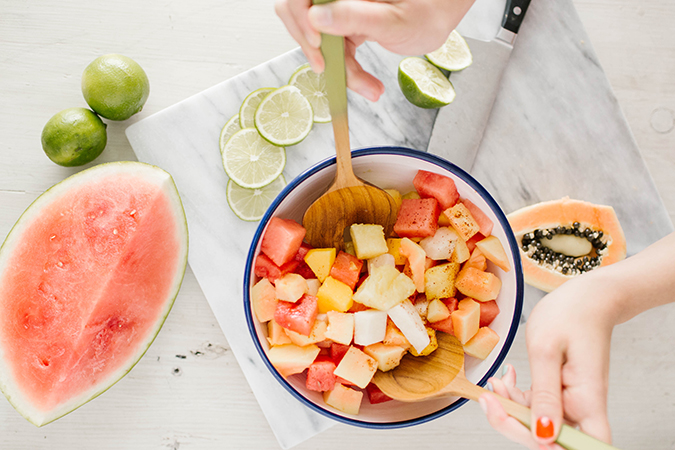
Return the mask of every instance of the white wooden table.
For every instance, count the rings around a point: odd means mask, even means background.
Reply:
[[[126,122],[108,124],[108,146],[97,162],[136,159],[123,131],[128,125],[295,47],[268,0],[211,0],[148,2],[112,0],[105,3],[65,0],[60,2],[0,0],[0,238],[4,238],[23,210],[44,190],[78,170],[56,166],[41,152],[40,133],[49,117],[64,108],[86,105],[80,91],[80,75],[89,62],[104,53],[122,53],[140,62],[150,77],[151,95],[142,113]],[[41,430],[26,422],[4,399],[0,399],[0,449],[212,449],[278,448],[276,442],[192,273],[188,271],[176,304],[155,343],[131,373],[101,397]],[[671,33],[675,15],[675,3],[670,0],[575,0],[575,4],[671,216],[675,221],[675,38]],[[610,383],[610,415],[616,445],[625,449],[675,449],[675,432],[671,431],[675,410],[675,358],[671,343],[675,337],[675,306],[647,313],[615,330]],[[338,425],[297,447],[301,449],[375,448],[411,448],[496,449],[519,448],[491,430],[477,405],[467,405],[457,413],[423,426],[386,432]],[[523,334],[516,340],[508,359],[520,373],[520,387],[528,387],[529,377]]]

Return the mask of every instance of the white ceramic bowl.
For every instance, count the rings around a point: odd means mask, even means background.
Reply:
[[[517,244],[504,213],[489,193],[467,173],[453,164],[431,154],[400,147],[380,147],[357,150],[352,153],[354,171],[357,176],[381,188],[393,188],[405,193],[414,189],[412,181],[419,168],[452,177],[462,198],[466,198],[481,208],[494,223],[493,234],[499,238],[506,250],[512,269],[507,273],[490,263],[488,269],[502,280],[502,287],[497,300],[501,312],[490,326],[502,339],[486,360],[482,361],[470,357],[466,358],[466,377],[473,382],[483,386],[500,367],[514,339],[521,315],[523,292],[523,277]],[[263,218],[256,232],[248,254],[244,282],[244,297],[246,317],[253,341],[267,367],[282,386],[301,402],[313,410],[338,421],[352,425],[373,428],[392,428],[409,426],[427,422],[459,408],[466,400],[455,397],[415,403],[406,403],[394,401],[372,405],[364,398],[359,414],[355,416],[341,412],[325,404],[321,393],[309,390],[305,386],[305,378],[303,374],[294,375],[286,379],[275,370],[266,355],[269,345],[266,339],[267,329],[256,320],[250,306],[249,290],[258,280],[253,271],[254,260],[260,251],[260,242],[270,219],[276,216],[301,222],[304,212],[327,188],[334,178],[335,170],[335,157],[314,166],[289,183],[275,200]]]

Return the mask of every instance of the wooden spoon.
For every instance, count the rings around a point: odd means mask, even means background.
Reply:
[[[409,354],[404,357],[398,367],[388,372],[377,371],[372,381],[388,396],[399,401],[413,402],[447,396],[457,396],[477,401],[482,394],[489,391],[472,383],[466,379],[464,371],[464,350],[458,339],[446,333],[437,333],[438,348],[427,357],[415,357]],[[584,433],[568,425],[563,425],[556,442],[563,447],[570,450],[609,450],[615,448]],[[529,428],[531,424],[531,414],[530,409],[516,402],[494,394],[509,415],[515,418]]]
[[[340,250],[344,249],[344,234],[346,229],[354,223],[375,224],[383,225],[385,236],[390,236],[396,217],[397,209],[394,199],[385,191],[367,183],[357,177],[352,170],[347,111],[348,107],[346,85],[346,76],[343,37],[323,34],[321,48],[325,61],[325,71],[326,87],[336,146],[336,172],[335,179],[326,192],[313,203],[304,214],[303,225],[307,230],[305,239],[311,246],[323,248],[334,247]],[[317,0],[313,3],[329,3],[324,0]]]

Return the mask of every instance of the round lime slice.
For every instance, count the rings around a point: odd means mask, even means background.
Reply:
[[[453,101],[456,94],[452,85],[446,76],[435,66],[426,60],[418,57],[409,57],[402,60],[399,65],[398,72],[398,79],[400,88],[405,97],[413,104],[422,108],[437,108],[447,105]]]
[[[273,182],[282,172],[286,163],[286,153],[283,147],[275,146],[264,140],[254,128],[244,128],[233,135],[227,142],[223,150],[222,156],[223,166],[230,179],[242,187],[251,189],[263,187]]]
[[[254,127],[254,115],[257,108],[263,98],[271,92],[275,90],[275,88],[261,88],[252,92],[245,98],[240,107],[239,116],[239,120],[241,128]]]
[[[242,129],[239,120],[239,114],[235,114],[234,116],[230,118],[222,128],[219,140],[219,144],[221,155],[224,149],[225,145],[231,136],[238,131]]]
[[[327,95],[325,79],[323,73],[319,74],[315,73],[311,68],[309,64],[304,64],[297,69],[290,79],[288,84],[297,87],[309,101],[313,110],[315,123],[323,123],[330,122],[331,120]]]
[[[472,55],[468,45],[464,38],[455,30],[453,30],[444,44],[438,49],[431,53],[425,55],[429,61],[438,67],[450,71],[458,71],[467,68],[472,62]]]
[[[230,207],[237,217],[246,221],[259,221],[263,216],[266,211],[276,197],[286,185],[285,179],[283,174],[271,183],[263,187],[253,189],[243,188],[231,180],[228,181],[227,188],[227,200]]]
[[[255,126],[262,137],[274,145],[283,146],[295,145],[304,139],[310,132],[313,124],[313,111],[310,103],[297,87],[286,85],[275,90],[263,98],[255,113]]]

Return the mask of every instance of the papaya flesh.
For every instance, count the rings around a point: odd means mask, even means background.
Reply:
[[[525,282],[543,291],[550,292],[567,281],[585,272],[620,261],[626,257],[626,242],[624,233],[613,207],[564,197],[558,200],[548,201],[525,207],[513,212],[507,216],[519,246]]]

